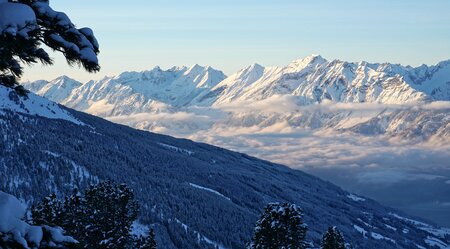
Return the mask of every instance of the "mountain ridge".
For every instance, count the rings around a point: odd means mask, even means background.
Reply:
[[[355,63],[338,60],[327,60],[319,55],[312,55],[302,59],[296,60],[284,67],[265,67],[255,63],[227,77],[223,73],[208,66],[203,67],[196,64],[190,67],[173,67],[167,70],[156,67],[151,70],[136,72],[124,72],[116,76],[108,77],[94,82],[107,85],[112,81],[119,85],[129,85],[135,93],[142,94],[147,98],[162,102],[179,107],[219,105],[244,100],[263,100],[275,95],[287,94],[302,97],[309,100],[305,103],[311,104],[327,100],[349,103],[372,102],[388,104],[400,104],[410,102],[426,102],[442,100],[450,101],[450,80],[447,75],[450,71],[450,60],[440,62],[433,66],[422,65],[418,67],[404,66],[399,64],[359,62]],[[55,96],[46,91],[43,85],[52,85],[57,84],[59,78],[46,83],[42,81],[24,83],[25,87],[41,95],[57,101],[69,104],[67,95]],[[72,86],[72,91],[82,86],[78,84]],[[79,93],[74,91],[72,98],[79,97]],[[128,84],[142,81],[141,85],[130,85]],[[159,90],[163,87],[166,94]],[[179,91],[186,92],[183,96]],[[172,87],[166,86],[172,82]],[[152,91],[159,94],[151,94]]]

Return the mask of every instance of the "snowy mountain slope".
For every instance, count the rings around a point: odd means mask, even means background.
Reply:
[[[63,120],[46,118],[18,112],[12,109],[0,114],[0,136],[2,140],[0,151],[1,190],[28,199],[39,198],[54,191],[60,194],[69,192],[74,186],[84,187],[90,182],[106,179],[127,183],[131,186],[142,205],[141,220],[144,224],[152,224],[157,229],[158,239],[162,248],[213,248],[220,245],[224,248],[243,248],[250,237],[254,223],[266,202],[287,201],[296,203],[304,209],[306,222],[309,226],[308,239],[317,244],[328,225],[337,225],[355,248],[429,248],[431,243],[441,243],[442,248],[447,246],[450,240],[448,232],[406,215],[396,210],[384,207],[374,201],[351,194],[329,183],[307,174],[283,166],[208,145],[137,130],[108,122],[90,115],[68,110],[71,115],[87,125],[82,126]],[[83,180],[77,180],[81,175]]]
[[[0,113],[7,111],[10,111],[27,114],[40,116],[52,119],[59,119],[66,120],[72,122],[76,124],[83,124],[75,118],[68,112],[58,104],[48,100],[44,98],[31,93],[25,98],[19,97],[14,90],[2,86],[0,89]]]

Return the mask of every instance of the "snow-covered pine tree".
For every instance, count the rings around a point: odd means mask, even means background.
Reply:
[[[60,226],[64,228],[68,232],[75,238],[80,238],[80,240],[85,236],[86,232],[86,227],[89,222],[87,219],[86,207],[86,203],[85,199],[82,194],[79,192],[78,188],[75,188],[70,196],[66,197],[64,201],[63,219],[61,221]]]
[[[56,11],[51,8],[48,0],[0,0],[0,84],[8,87],[15,88],[19,94],[26,94],[26,90],[18,84],[18,79],[23,75],[23,69],[20,63],[30,64],[34,64],[38,62],[49,65],[53,63],[47,52],[41,46],[45,45],[53,50],[62,52],[70,66],[77,64],[81,66],[89,72],[95,72],[100,70],[97,55],[99,52],[99,45],[91,29],[87,28],[77,29],[65,13]]]
[[[102,182],[97,185],[93,185],[88,188],[84,196],[76,189],[72,195],[66,198],[64,202],[59,201],[55,195],[46,198],[40,203],[34,206],[32,213],[35,225],[46,225],[51,224],[61,227],[79,242],[75,247],[80,248],[113,249],[119,249],[128,248],[134,244],[134,239],[131,235],[131,228],[132,224],[137,218],[139,205],[135,202],[133,193],[125,184],[115,185],[109,182]]]
[[[345,249],[346,247],[344,238],[339,230],[334,226],[332,227],[330,226],[327,231],[323,236],[321,244],[321,248],[324,249]]]
[[[59,200],[55,193],[49,196],[44,198],[41,203],[36,204],[33,206],[31,211],[34,225],[53,226],[61,227],[75,238],[83,238],[86,232],[85,228],[87,224],[86,217],[86,204],[84,199],[78,189],[75,189],[72,194],[63,201]],[[81,243],[72,247],[83,248],[83,243]]]
[[[64,209],[63,203],[57,198],[56,194],[53,194],[44,198],[42,202],[37,204],[33,206],[31,211],[34,225],[42,225],[57,226],[61,226],[62,221],[64,220],[63,216],[65,212]]]
[[[86,204],[87,222],[92,222],[86,232],[86,245],[90,248],[121,249],[132,243],[132,236],[130,235],[132,224],[137,218],[139,206],[135,200],[133,192],[124,184],[118,185],[114,185],[109,182],[103,182],[97,185],[91,186],[85,193]]]
[[[253,241],[248,246],[249,249],[267,249],[278,248],[301,249],[306,248],[305,235],[306,237],[307,227],[302,221],[303,214],[302,210],[294,204],[285,203],[281,204],[277,203],[271,203],[266,206],[262,215],[256,223],[254,231]]]

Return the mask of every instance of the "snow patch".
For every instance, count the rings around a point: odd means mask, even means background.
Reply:
[[[418,228],[431,234],[438,237],[443,238],[450,235],[450,229],[446,228],[442,228],[434,227],[430,225],[423,222],[417,221],[412,219],[406,218],[394,213],[390,213],[388,214],[400,220],[405,221],[414,225]]]
[[[346,196],[351,199],[353,199],[351,200],[358,202],[367,200],[363,198],[355,195],[354,194],[350,194]]]
[[[396,231],[397,231],[397,228],[393,227],[389,225],[385,224],[386,227],[391,230]]]
[[[426,240],[425,238],[425,243],[431,247],[437,247],[441,249],[449,249],[450,247],[450,245],[448,245],[442,241],[436,238],[428,236]]]
[[[198,185],[191,183],[189,183],[189,185],[195,188],[207,191],[213,193],[230,201],[232,200],[228,197],[227,197],[219,192],[212,189],[208,188]]]
[[[194,152],[189,150],[185,149],[170,145],[162,143],[159,143],[157,144],[163,147],[174,151],[177,152],[189,155],[190,156],[194,154]]]
[[[188,226],[179,220],[177,219],[174,220],[183,227],[186,232],[189,230],[193,230],[191,231],[197,236],[197,240],[200,242],[206,242],[206,243],[211,245],[215,248],[220,249],[227,249],[225,246],[220,243],[217,242],[212,240],[201,234],[197,231],[192,229]]]
[[[363,228],[356,225],[353,225],[354,229],[358,232],[362,234],[364,238],[367,238],[367,231]]]
[[[148,226],[140,223],[141,222],[135,221],[134,221],[131,228],[131,234],[140,237],[138,236],[144,237],[149,235],[149,232],[150,230]]]
[[[49,155],[57,158],[61,157],[61,155],[50,151],[44,151],[45,153]]]
[[[371,237],[377,240],[381,240],[381,239],[389,241],[395,244],[396,242],[396,241],[390,238],[384,236],[380,234],[373,232],[371,232]]]

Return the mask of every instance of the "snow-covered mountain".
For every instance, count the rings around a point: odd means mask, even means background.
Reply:
[[[155,227],[160,248],[244,248],[245,242],[249,241],[253,226],[263,206],[269,202],[282,201],[296,203],[303,209],[308,227],[308,240],[317,245],[328,225],[337,225],[354,248],[432,248],[448,248],[450,241],[450,232],[382,205],[370,199],[347,192],[318,178],[287,167],[209,145],[138,130],[109,122],[93,116],[62,107],[31,94],[29,99],[23,99],[0,85],[0,92],[7,92],[8,98],[0,98],[0,176],[0,190],[28,200],[36,199],[54,192],[60,195],[70,192],[73,187],[83,188],[91,183],[106,179],[126,183],[131,187],[141,204],[141,223]],[[51,106],[55,108],[51,115],[47,111]],[[28,113],[24,108],[35,111]]]
[[[30,90],[40,95],[74,108],[87,110],[91,106],[102,102],[111,108],[109,115],[127,114],[131,111],[135,113],[152,110],[152,102],[157,102],[176,107],[199,106],[217,106],[242,101],[260,101],[279,95],[294,95],[301,104],[311,104],[326,101],[345,103],[368,103],[399,104],[450,100],[450,61],[445,61],[433,66],[424,65],[416,68],[386,63],[374,64],[365,62],[351,63],[338,60],[328,61],[320,56],[312,55],[300,60],[296,60],[285,67],[265,67],[254,64],[228,77],[221,72],[210,67],[203,67],[196,65],[189,67],[175,67],[168,70],[162,70],[158,67],[145,72],[127,72],[114,77],[108,77],[98,81],[92,81],[82,84],[66,77],[62,77],[52,81],[25,82],[24,85]],[[133,110],[123,110],[125,105],[133,106]]]
[[[198,65],[194,65],[190,67],[174,67],[168,70],[163,70],[157,67],[149,71],[139,72],[126,72],[114,77],[105,77],[104,79],[96,81],[90,81],[84,84],[64,76],[51,81],[40,81],[23,83],[27,89],[40,95],[67,106],[99,115],[106,116],[127,115],[132,113],[151,112],[158,112],[160,108],[179,107],[189,105],[193,98],[203,93],[208,92],[226,77],[222,72],[209,67],[202,67]]]
[[[216,105],[242,100],[261,100],[269,98],[275,95],[291,95],[296,96],[306,103],[315,103],[327,100],[346,103],[367,103],[402,104],[419,101],[450,100],[450,61],[446,61],[430,67],[424,65],[417,68],[386,63],[380,64],[373,64],[365,62],[351,63],[338,60],[329,61],[317,55],[312,55],[300,60],[296,60],[285,67],[273,67],[265,68],[256,64],[250,66],[229,77],[211,90],[215,94],[200,101],[201,103],[208,100]]]

